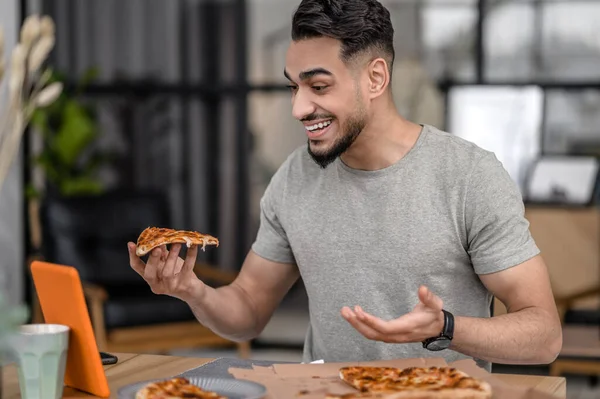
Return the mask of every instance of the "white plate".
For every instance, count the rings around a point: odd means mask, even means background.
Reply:
[[[213,391],[230,399],[261,399],[266,395],[267,391],[263,385],[250,381],[231,378],[192,377],[187,377],[191,384],[201,387],[203,389]],[[118,392],[119,399],[134,399],[137,392],[147,384],[151,382],[166,380],[167,379],[159,379],[140,382],[122,387]]]

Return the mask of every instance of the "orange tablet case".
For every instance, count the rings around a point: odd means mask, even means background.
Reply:
[[[110,396],[110,391],[93,331],[78,271],[73,267],[38,261],[33,261],[31,267],[32,277],[46,323],[67,325],[71,328],[65,375],[65,385],[103,398]]]

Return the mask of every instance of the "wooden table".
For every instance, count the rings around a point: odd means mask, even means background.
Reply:
[[[111,398],[117,398],[117,391],[123,386],[140,381],[157,378],[163,378],[175,375],[199,366],[214,359],[152,355],[140,354],[142,355],[117,353],[119,360],[117,364],[104,366],[111,391]],[[523,375],[493,374],[498,378],[514,386],[533,387],[541,391],[553,394],[558,398],[566,398],[566,380],[562,377],[554,377]],[[3,394],[2,399],[20,399],[20,392],[16,367],[12,365],[4,367],[3,378]],[[92,396],[70,388],[65,387],[63,398],[92,398]]]

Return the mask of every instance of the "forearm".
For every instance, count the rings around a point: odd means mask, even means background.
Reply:
[[[185,300],[200,323],[210,329],[217,334],[225,338],[236,342],[249,340],[253,338],[259,333],[258,328],[258,320],[256,312],[252,305],[252,301],[247,296],[242,289],[235,285],[227,285],[216,289],[203,284],[191,291]]]
[[[552,362],[560,350],[562,343],[562,332],[554,317],[542,308],[527,308],[520,311],[486,319],[482,318],[460,317],[455,317],[455,331],[451,349],[469,356],[496,363],[525,364],[546,364]]]

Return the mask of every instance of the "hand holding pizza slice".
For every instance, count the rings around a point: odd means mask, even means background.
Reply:
[[[140,235],[136,243],[128,243],[130,265],[150,286],[154,293],[168,295],[186,301],[198,296],[199,292],[204,288],[204,283],[198,279],[194,271],[199,245],[203,249],[208,245],[219,245],[218,239],[209,235],[194,232],[152,227],[148,227]],[[184,243],[188,248],[185,260],[178,256]],[[139,257],[150,253],[146,265]],[[167,250],[167,245],[172,246]]]
[[[364,336],[369,339],[389,343],[410,343],[421,342],[430,337],[438,336],[442,330],[444,325],[444,316],[442,311],[443,303],[441,299],[430,291],[427,287],[421,286],[418,292],[419,302],[411,312],[396,319],[388,321],[383,320],[364,311],[360,306],[356,306],[353,310],[348,307],[344,307],[341,312],[343,317],[357,330]]]

